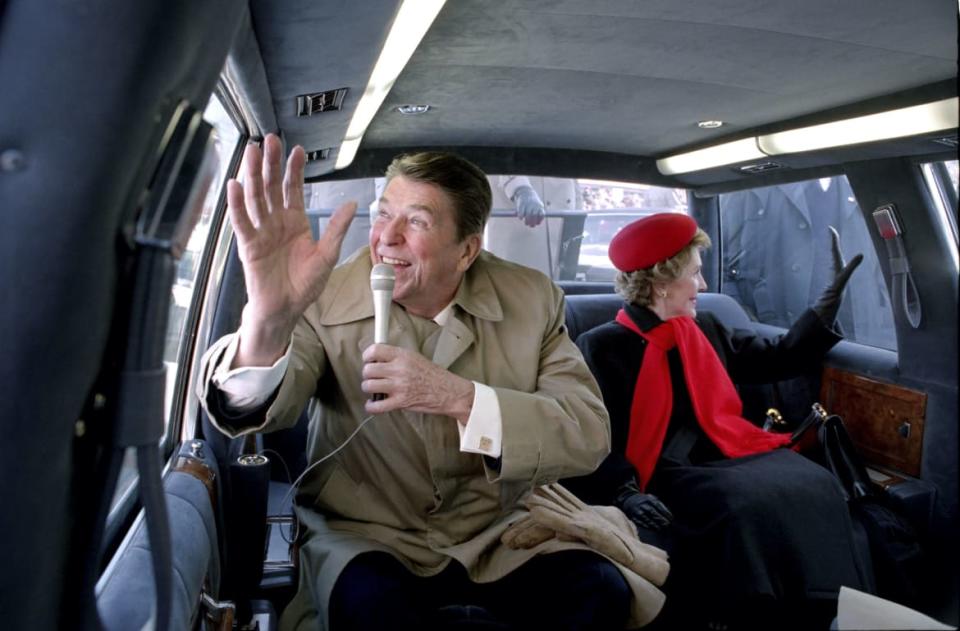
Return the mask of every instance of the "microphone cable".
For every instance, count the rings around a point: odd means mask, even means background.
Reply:
[[[280,503],[280,507],[284,506],[303,479],[312,469],[330,458],[343,449],[363,428],[367,423],[373,419],[376,415],[370,415],[365,418],[347,438],[338,446],[332,451],[316,461],[310,464],[292,483],[290,487],[283,497]],[[294,515],[294,522],[296,526],[290,542],[284,536],[284,541],[289,544],[297,540],[299,535],[299,521]],[[289,478],[289,472],[284,462],[284,467],[288,472],[288,480]],[[293,506],[291,502],[291,512],[293,512]]]

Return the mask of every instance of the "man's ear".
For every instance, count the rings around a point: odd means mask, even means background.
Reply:
[[[463,272],[469,269],[473,262],[479,254],[482,247],[482,240],[481,235],[476,233],[466,237],[461,243],[461,253],[458,262],[458,271]]]

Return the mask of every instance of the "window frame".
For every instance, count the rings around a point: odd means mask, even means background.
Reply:
[[[210,99],[216,98],[234,125],[237,135],[235,144],[223,171],[219,183],[220,188],[213,210],[208,233],[205,237],[195,278],[194,287],[184,321],[181,334],[186,342],[180,344],[176,360],[177,374],[173,382],[173,392],[170,404],[165,435],[160,446],[167,457],[184,436],[184,415],[188,389],[194,374],[193,358],[197,347],[198,327],[210,282],[210,273],[217,245],[227,213],[226,194],[226,182],[238,172],[247,138],[244,129],[239,126],[236,119],[231,113],[232,107],[227,105],[221,91],[217,89]]]
[[[215,241],[219,237],[226,214],[226,183],[239,169],[247,136],[245,130],[238,125],[236,117],[231,113],[231,108],[225,104],[222,91],[218,89],[209,98],[218,100],[239,134],[226,166],[217,174],[219,179],[214,183],[220,187],[210,220],[210,227],[201,250],[192,294],[185,313],[180,335],[183,340],[178,347],[176,361],[176,374],[170,383],[171,393],[164,392],[164,400],[170,396],[164,434],[159,444],[163,461],[169,461],[183,436],[185,403],[188,399],[189,387],[195,372],[190,360],[197,343],[197,324],[200,319],[201,299],[207,291]],[[133,524],[139,509],[139,474],[134,467],[132,478],[122,487],[119,477],[127,467],[122,463],[104,527],[104,550],[113,550]],[[124,454],[124,462],[128,462],[133,456],[133,448],[127,448]]]

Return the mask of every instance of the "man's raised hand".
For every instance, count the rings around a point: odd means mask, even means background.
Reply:
[[[342,243],[356,210],[356,202],[349,202],[336,209],[319,241],[313,240],[304,205],[303,178],[305,155],[302,147],[296,146],[291,152],[284,170],[281,143],[276,135],[268,134],[264,140],[264,149],[249,144],[244,155],[244,185],[235,180],[228,181],[227,196],[230,219],[237,238],[239,255],[243,266],[248,298],[240,331],[240,344],[232,367],[270,365],[283,354],[297,321],[309,305],[318,298],[338,260]]]

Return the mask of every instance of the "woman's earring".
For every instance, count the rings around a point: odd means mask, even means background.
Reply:
[[[662,298],[666,297],[667,293],[665,290],[658,290],[657,295]]]

